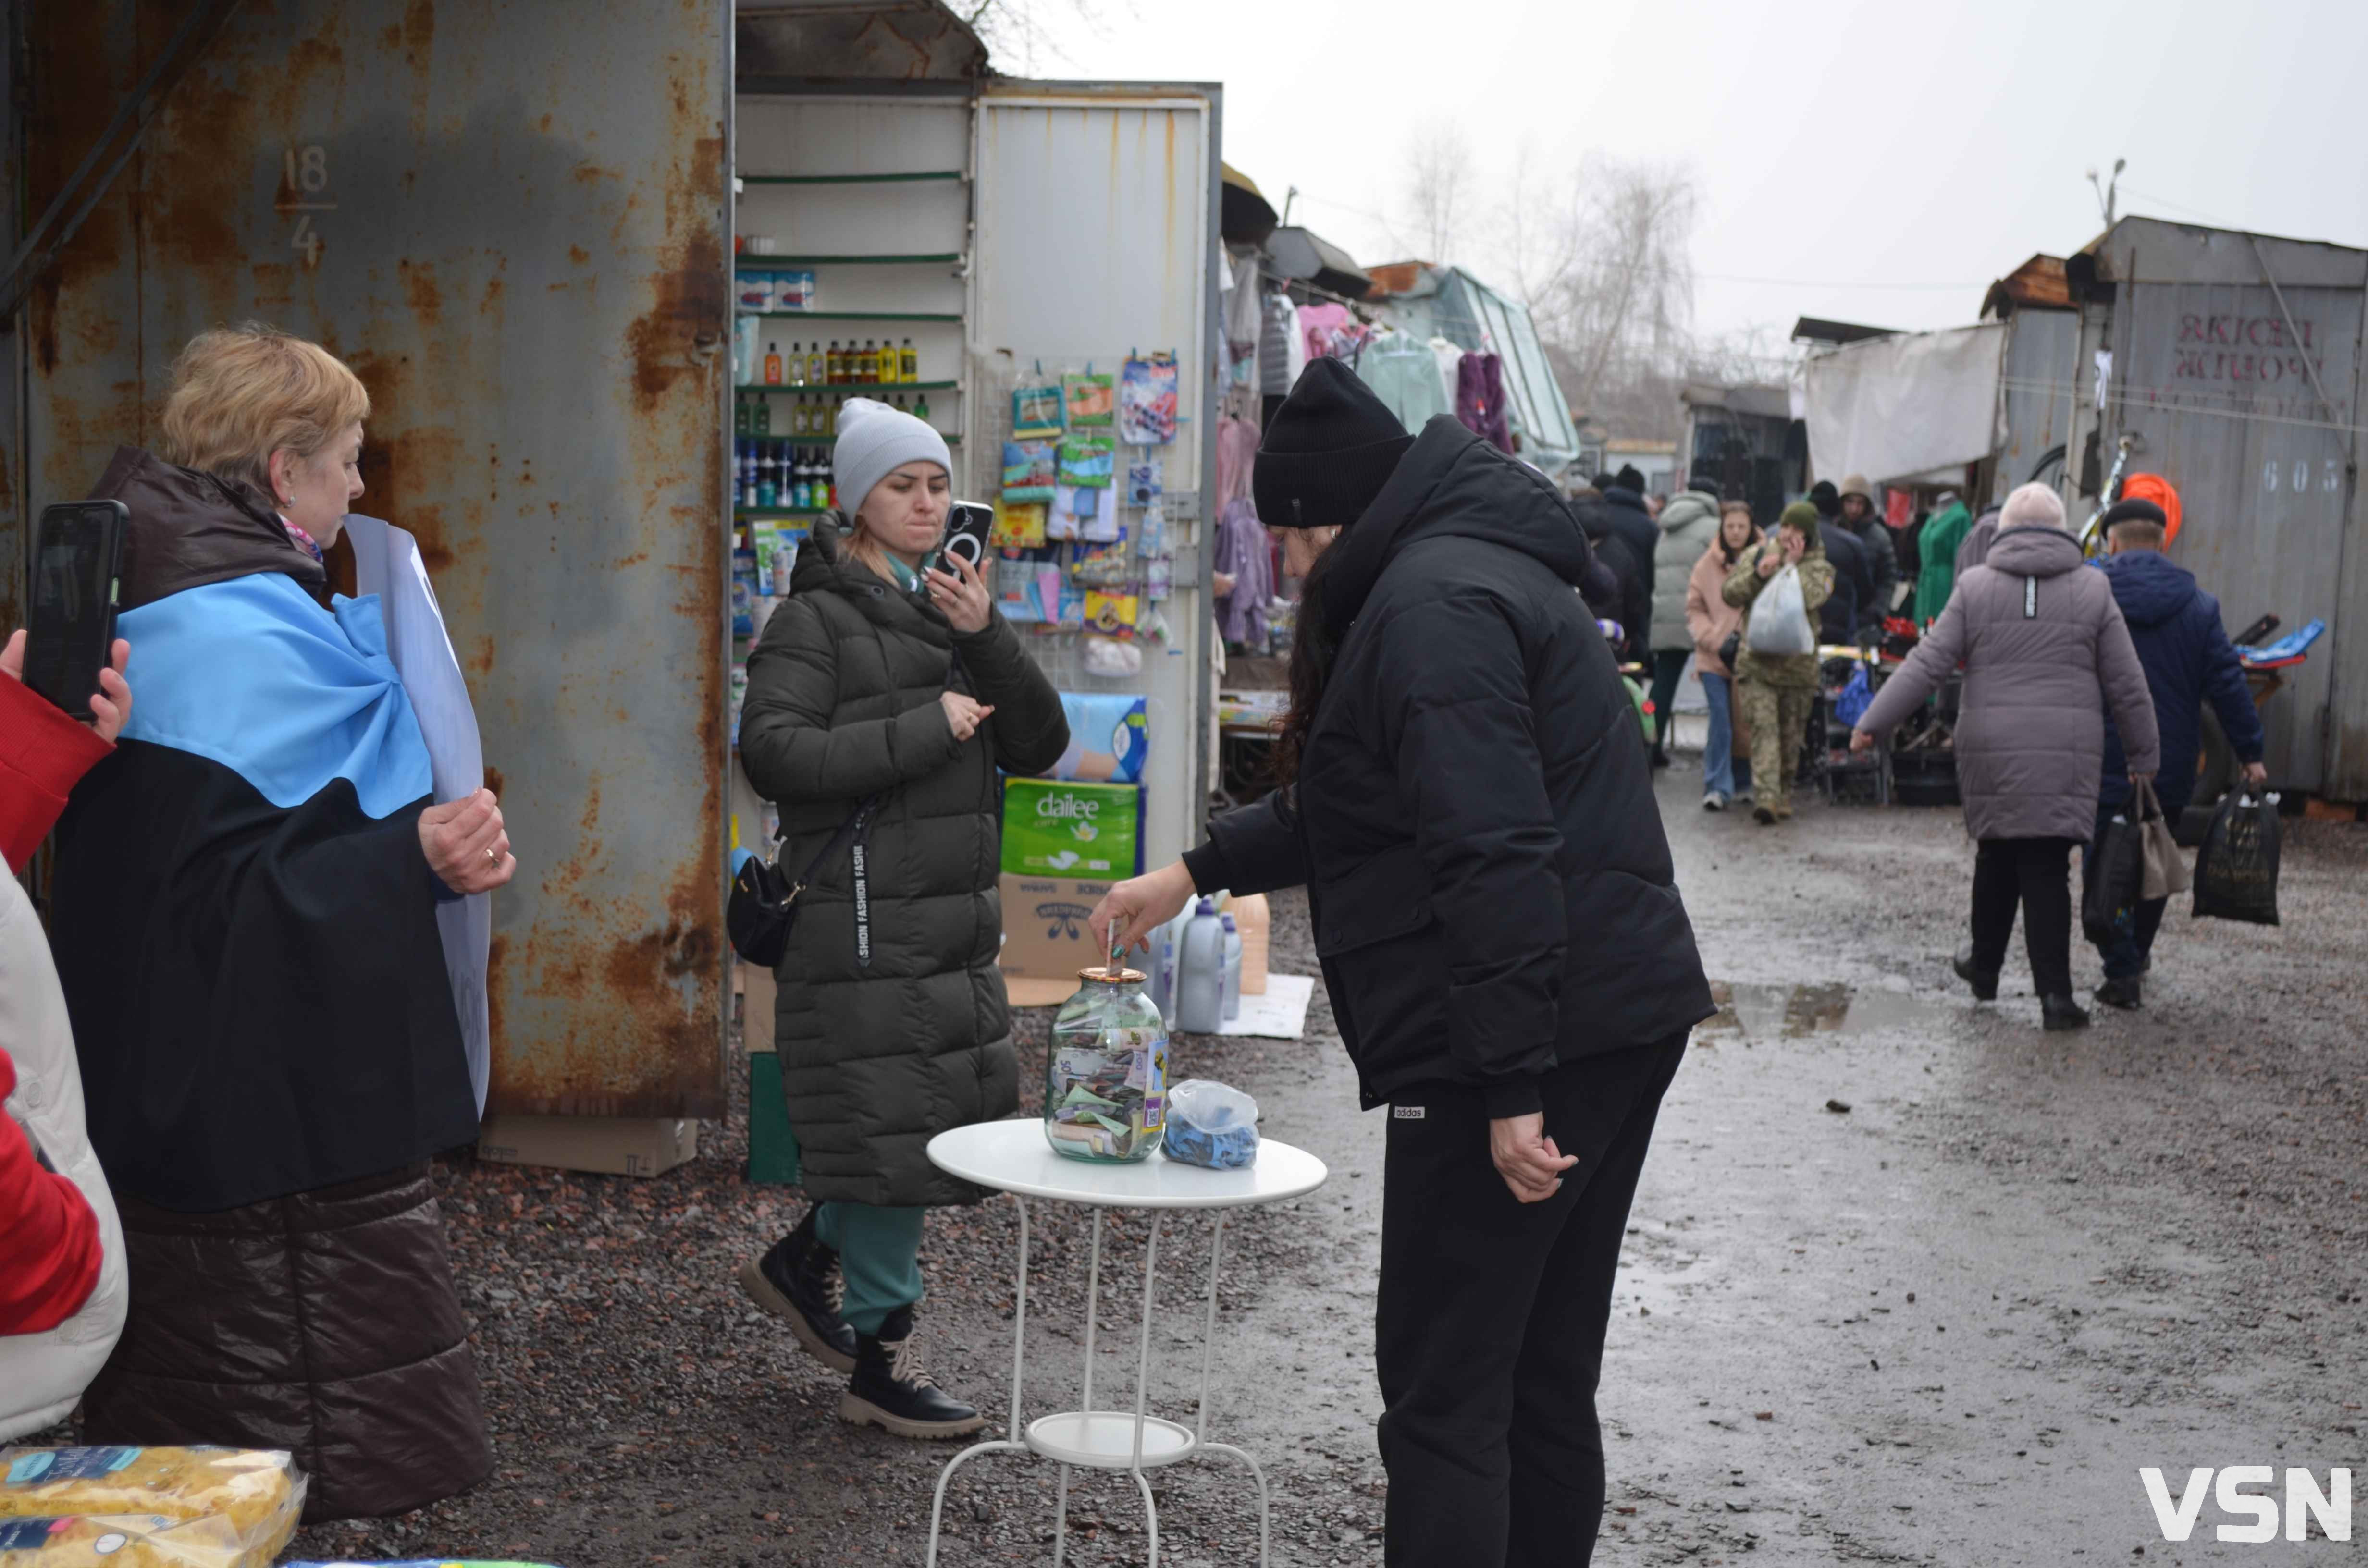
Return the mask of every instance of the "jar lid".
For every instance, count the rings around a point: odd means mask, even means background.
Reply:
[[[1078,971],[1080,981],[1113,984],[1142,984],[1146,977],[1144,972],[1131,969],[1113,971],[1097,967],[1084,969]]]

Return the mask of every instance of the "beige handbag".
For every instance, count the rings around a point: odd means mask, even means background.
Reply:
[[[2190,888],[2191,875],[2150,780],[2138,780],[2135,785],[2142,847],[2142,872],[2141,897],[2146,900],[2165,899]]]

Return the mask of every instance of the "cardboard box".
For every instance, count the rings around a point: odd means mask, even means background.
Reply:
[[[1142,788],[1136,785],[1014,778],[1004,784],[1001,869],[1004,873],[1038,878],[1128,878],[1141,871]]]
[[[695,1119],[619,1118],[498,1114],[484,1118],[477,1144],[477,1156],[485,1161],[624,1176],[655,1176],[697,1157],[698,1124]]]
[[[1006,872],[998,881],[1005,936],[998,964],[1008,979],[1064,983],[1072,992],[1079,971],[1106,961],[1085,922],[1091,910],[1113,884],[1109,881],[1024,877]]]
[[[1243,946],[1241,967],[1241,991],[1244,995],[1264,995],[1268,988],[1271,918],[1268,897],[1262,894],[1231,899],[1225,910],[1234,915]]]

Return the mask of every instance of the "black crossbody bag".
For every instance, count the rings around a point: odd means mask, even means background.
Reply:
[[[799,898],[826,865],[843,852],[851,853],[859,963],[868,966],[871,957],[866,843],[869,827],[882,796],[865,798],[794,882],[785,882],[777,859],[751,857],[734,876],[727,908],[727,930],[734,950],[746,960],[771,970],[784,956],[795,923]]]

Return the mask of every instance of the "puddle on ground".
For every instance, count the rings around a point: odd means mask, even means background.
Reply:
[[[1922,1026],[1936,1022],[1946,1010],[1905,992],[1860,989],[1839,983],[1778,985],[1713,981],[1712,993],[1720,1011],[1696,1028],[1699,1035],[1756,1039],[1800,1039],[1823,1034],[1852,1034]]]

